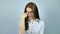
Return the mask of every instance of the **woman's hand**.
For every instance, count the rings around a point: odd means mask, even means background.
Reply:
[[[25,19],[27,17],[27,13],[24,13],[21,17],[21,19]]]

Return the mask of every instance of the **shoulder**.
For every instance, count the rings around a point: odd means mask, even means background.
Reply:
[[[40,23],[44,24],[44,21],[43,20],[39,20]]]
[[[38,24],[44,25],[44,21],[42,20],[37,19]]]

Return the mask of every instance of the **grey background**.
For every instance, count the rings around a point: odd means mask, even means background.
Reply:
[[[0,34],[19,34],[19,28],[20,22],[20,18],[24,11],[25,6],[27,3],[32,1],[32,2],[36,3],[37,6],[39,11],[40,17],[45,23],[45,27],[44,34],[60,34],[60,0],[0,0]]]

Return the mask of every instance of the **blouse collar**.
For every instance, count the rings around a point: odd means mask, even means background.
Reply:
[[[35,19],[35,21],[28,20],[30,21],[27,22],[39,22],[39,19]]]

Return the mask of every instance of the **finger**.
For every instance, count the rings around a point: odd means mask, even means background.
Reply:
[[[28,12],[25,13],[28,15]]]
[[[25,16],[27,16],[27,13],[25,13]]]

